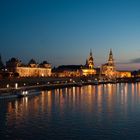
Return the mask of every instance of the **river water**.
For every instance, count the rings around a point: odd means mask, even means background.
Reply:
[[[124,139],[129,140],[140,139],[140,83],[135,83],[129,84],[124,83],[120,84],[93,85],[91,85],[80,87],[74,87],[61,89],[57,89],[49,91],[41,91],[39,95],[31,97],[26,97],[19,99],[10,99],[0,100],[0,139],[3,140],[7,139],[14,140],[66,140],[119,140]]]

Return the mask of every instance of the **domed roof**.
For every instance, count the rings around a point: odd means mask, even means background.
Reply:
[[[12,57],[10,61],[13,62],[17,62],[20,61],[16,58]]]
[[[33,59],[32,58],[29,62],[29,64],[36,64],[36,61]]]
[[[50,64],[46,61],[43,61],[43,64]]]

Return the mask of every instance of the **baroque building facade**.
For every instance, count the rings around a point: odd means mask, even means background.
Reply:
[[[86,64],[84,65],[64,65],[60,66],[57,68],[53,69],[53,76],[60,77],[73,77],[88,76],[92,76],[96,74],[96,71],[94,67],[94,61],[91,49],[90,52],[88,59],[86,60]]]
[[[96,74],[96,70],[94,68],[94,61],[91,49],[90,52],[90,54],[87,60],[86,59],[86,63],[84,67],[83,65],[82,71],[82,75],[85,76],[92,76]]]
[[[116,67],[114,61],[112,50],[110,49],[109,55],[108,62],[102,65],[101,68],[101,75],[104,75],[105,78],[111,79],[116,78]]]
[[[116,70],[116,66],[114,60],[112,50],[110,49],[108,60],[108,62],[107,63],[102,65],[101,68],[100,72],[101,72],[102,77],[107,78],[105,79],[109,79],[120,78],[131,77],[131,72],[129,71],[120,71]]]
[[[44,61],[40,64],[38,64],[34,61],[36,60],[31,59],[27,65],[22,64],[21,61],[15,58],[11,58],[10,60],[6,62],[6,67],[9,72],[15,74],[13,73],[17,73],[19,76],[20,77],[44,77],[51,76],[51,65],[46,61]]]
[[[52,76],[57,77],[78,77],[82,76],[81,69],[82,65],[62,65],[58,67],[53,69],[52,72]]]
[[[127,77],[131,77],[131,72],[129,71],[117,71],[116,68],[113,56],[112,50],[110,49],[109,55],[107,63],[103,64],[100,68],[95,68],[93,55],[91,49],[90,51],[88,59],[86,59],[86,64],[84,65],[65,65],[59,66],[59,67],[52,70],[51,65],[47,61],[43,61],[41,64],[35,63],[37,62],[33,59],[30,60],[28,64],[24,64],[19,60],[15,58],[8,59],[10,60],[6,62],[6,68],[10,74],[15,75],[21,77],[45,77],[49,76],[64,77],[72,77],[89,76],[98,77],[102,79],[110,79]],[[1,61],[1,56],[0,59]]]

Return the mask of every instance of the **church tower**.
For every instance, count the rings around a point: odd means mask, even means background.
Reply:
[[[108,64],[114,66],[114,61],[113,56],[112,49],[110,49],[109,58],[108,60]]]
[[[114,79],[116,76],[116,70],[114,62],[112,50],[110,49],[109,55],[108,62],[102,65],[101,68],[101,75],[102,73],[105,77],[103,78]]]
[[[85,65],[82,69],[82,75],[85,76],[92,76],[96,74],[96,70],[94,68],[94,61],[92,53],[92,52],[91,48],[90,51],[88,59],[86,60],[86,64]]]
[[[92,54],[92,50],[90,48],[90,53],[88,61],[88,67],[91,69],[95,68],[94,67],[94,63]]]

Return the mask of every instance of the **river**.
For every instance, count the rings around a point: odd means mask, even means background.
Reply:
[[[100,140],[116,140],[125,139],[130,140],[135,139],[139,140],[140,138],[140,83],[133,83],[129,84],[125,83],[120,83],[116,84],[91,85],[79,87],[75,87],[59,89],[52,90],[46,91],[40,91],[39,95],[31,97],[26,97],[19,99],[6,99],[0,100],[0,139],[3,140],[9,139],[12,140],[28,140],[32,139],[39,140]]]

